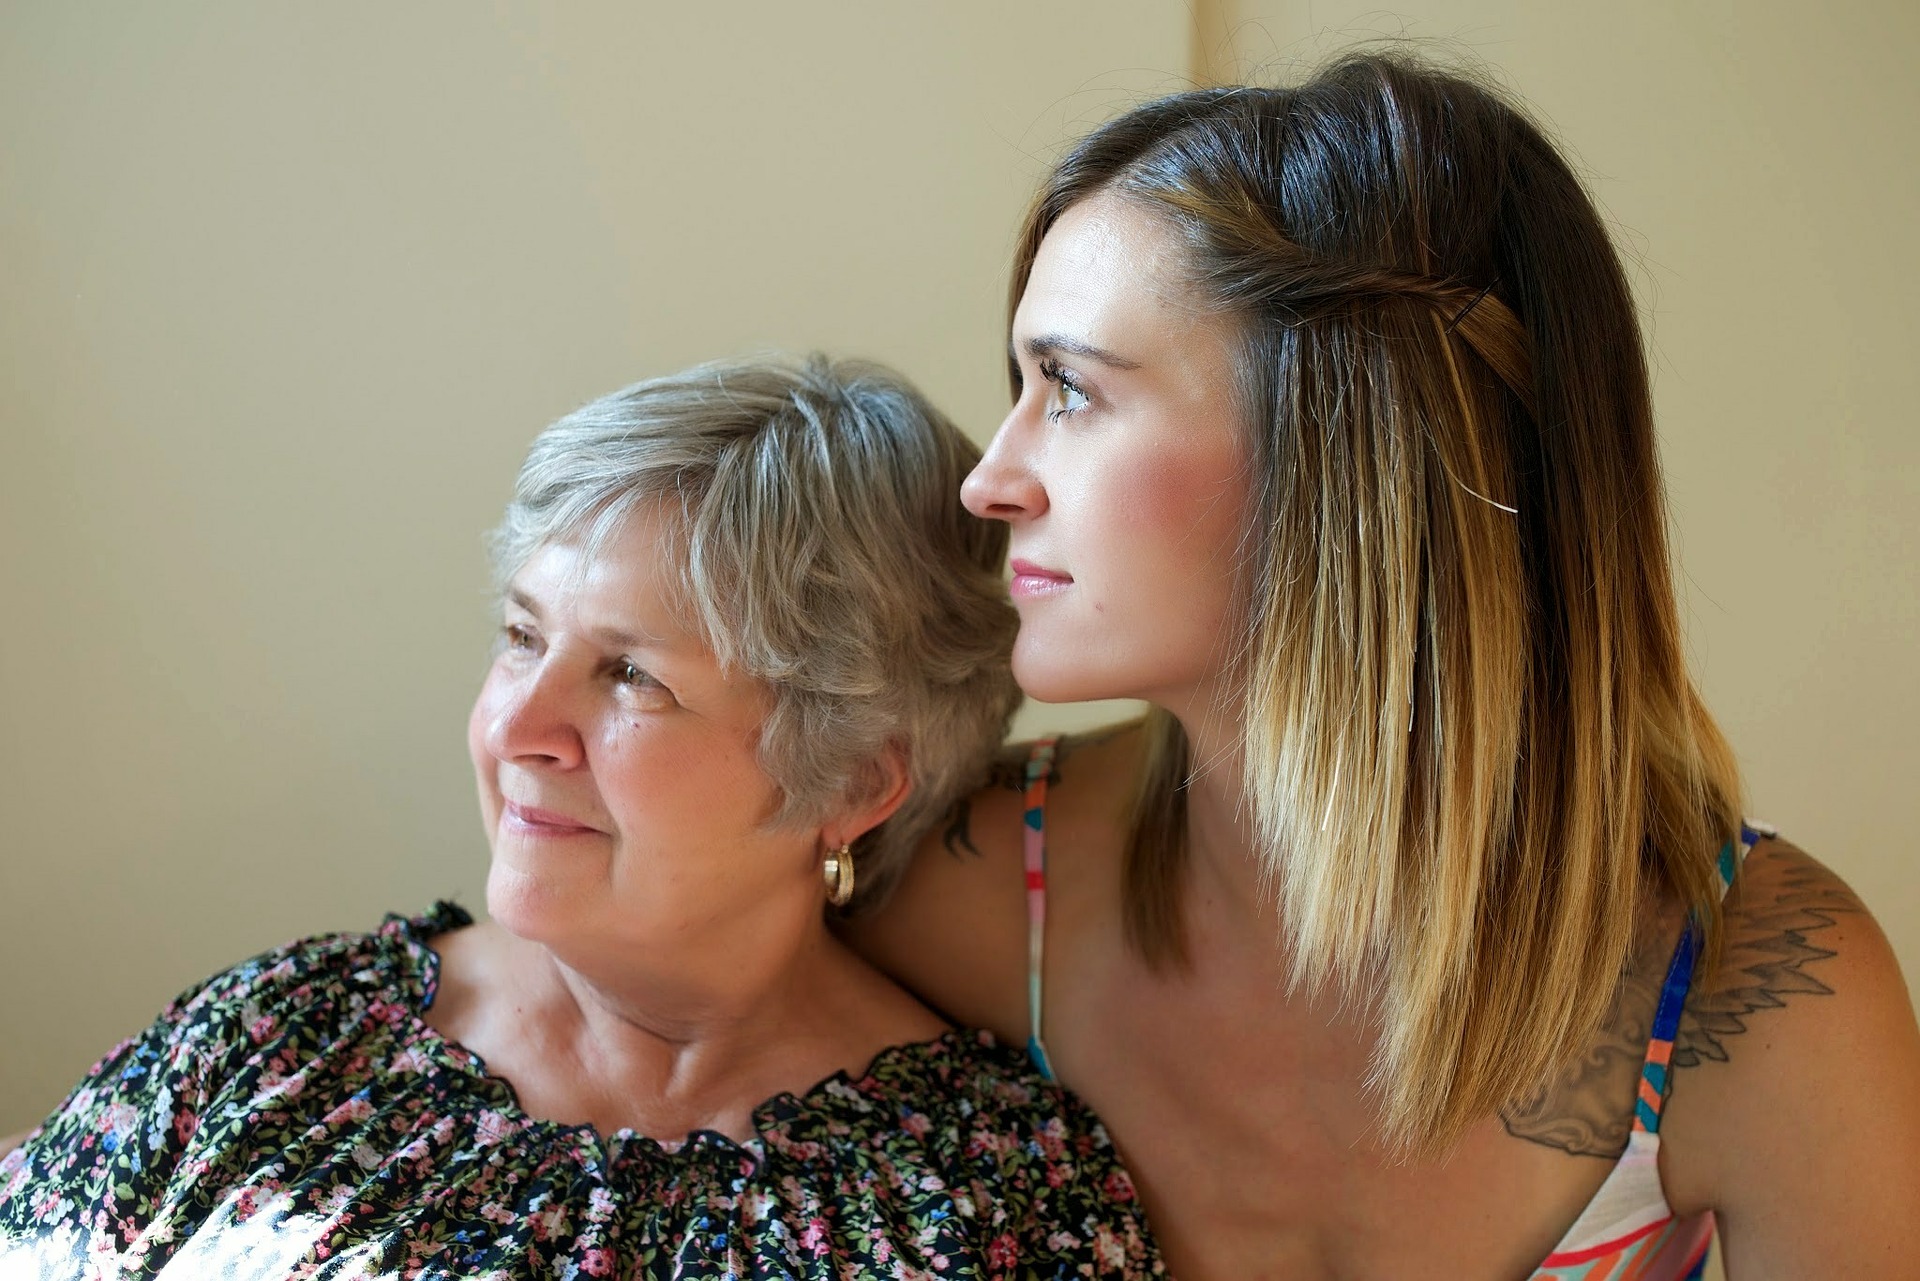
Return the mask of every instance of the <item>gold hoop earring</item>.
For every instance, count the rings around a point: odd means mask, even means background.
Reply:
[[[843,844],[839,849],[829,852],[824,862],[823,871],[827,887],[829,901],[836,907],[843,907],[852,899],[855,883],[855,867],[849,844]]]

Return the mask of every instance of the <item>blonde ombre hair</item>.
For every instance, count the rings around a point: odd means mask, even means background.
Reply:
[[[1542,132],[1493,90],[1403,57],[1350,56],[1296,89],[1231,88],[1184,93],[1141,106],[1084,138],[1047,179],[1027,222],[1011,288],[1017,305],[1043,236],[1068,208],[1098,193],[1134,200],[1177,230],[1195,295],[1243,321],[1240,400],[1253,437],[1255,522],[1245,539],[1245,644],[1233,657],[1247,800],[1300,985],[1367,1001],[1382,1027],[1373,1069],[1386,1140],[1405,1151],[1439,1151],[1472,1122],[1542,1084],[1586,1047],[1610,1010],[1649,896],[1667,896],[1692,912],[1713,958],[1721,925],[1715,855],[1738,828],[1737,770],[1684,668],[1642,342],[1626,278],[1593,203]],[[1188,745],[1178,721],[1157,711],[1127,859],[1129,938],[1156,964],[1180,961]]]

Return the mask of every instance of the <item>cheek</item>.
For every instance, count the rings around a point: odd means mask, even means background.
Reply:
[[[1114,556],[1138,571],[1152,568],[1186,583],[1190,592],[1231,571],[1248,501],[1238,460],[1228,448],[1215,444],[1210,448],[1136,452],[1110,461],[1090,487],[1098,492],[1086,495],[1097,532],[1107,535]]]
[[[496,763],[487,745],[488,729],[494,717],[495,695],[495,683],[491,671],[478,693],[470,712],[467,727],[467,742],[470,758],[484,794],[491,792]]]

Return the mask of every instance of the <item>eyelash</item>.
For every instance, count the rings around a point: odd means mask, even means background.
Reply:
[[[1073,374],[1051,359],[1042,359],[1039,363],[1039,371],[1045,380],[1067,393],[1079,396],[1083,402],[1088,400],[1088,395]],[[1056,422],[1068,415],[1079,412],[1086,407],[1082,405],[1075,407],[1060,406],[1048,408],[1045,413],[1048,422]]]
[[[608,663],[608,669],[616,683],[635,688],[665,688],[654,676],[629,659],[621,658]],[[536,650],[538,646],[537,636],[523,624],[511,623],[503,625],[501,631],[503,648],[511,652],[526,653]]]
[[[618,658],[610,666],[617,683],[636,688],[661,688],[658,680],[630,660]]]

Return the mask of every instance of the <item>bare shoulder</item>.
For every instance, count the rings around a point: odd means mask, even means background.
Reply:
[[[1725,907],[1722,951],[1714,974],[1701,976],[1689,1000],[1674,1049],[1676,1067],[1716,1062],[1737,1069],[1739,1056],[1778,1052],[1791,1056],[1809,1047],[1799,1044],[1797,1032],[1856,1027],[1865,1016],[1904,1008],[1912,1023],[1909,999],[1892,949],[1870,912],[1840,877],[1794,844],[1770,835],[1756,843],[1735,880]]]
[[[940,826],[926,835],[912,864],[889,900],[848,923],[843,931],[850,943],[873,963],[955,1022],[985,1027],[1014,1044],[1026,1036],[1027,929],[1023,829],[1027,768],[1035,745],[1016,742],[1001,753],[985,786],[957,804]],[[1050,878],[1059,860],[1083,858],[1085,832],[1129,794],[1143,747],[1137,724],[1128,723],[1062,739],[1056,747],[1047,779],[1046,812]]]
[[[1731,1276],[1858,1275],[1898,1259],[1893,1232],[1920,1200],[1920,1029],[1894,953],[1868,909],[1836,874],[1790,842],[1767,837],[1753,847],[1727,901],[1723,949],[1716,970],[1697,979],[1675,1040],[1673,1089],[1664,1135],[1662,1171],[1676,1207],[1711,1206],[1720,1213]]]

